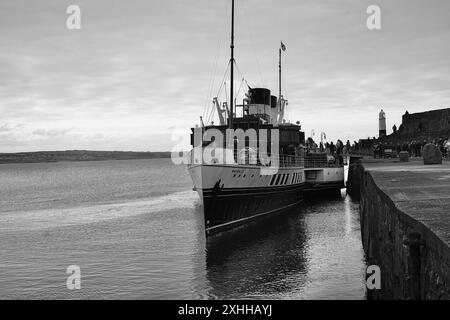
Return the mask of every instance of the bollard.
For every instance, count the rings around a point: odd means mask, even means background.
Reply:
[[[401,151],[399,154],[400,162],[408,162],[409,160],[409,153],[406,151]]]
[[[423,151],[423,160],[425,165],[438,164],[442,164],[442,155],[438,147],[433,144],[428,144],[424,146]]]
[[[420,252],[420,248],[425,245],[425,241],[422,239],[420,234],[416,232],[412,232],[403,238],[403,244],[409,247],[409,251],[408,268],[409,272],[410,284],[410,293],[409,295],[411,299],[417,300],[421,298],[421,269]]]

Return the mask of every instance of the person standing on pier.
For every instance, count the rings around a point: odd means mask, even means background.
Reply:
[[[336,148],[333,142],[331,142],[329,147],[330,149],[331,156],[332,155],[334,155],[336,151]]]
[[[450,158],[450,138],[448,138],[444,143],[445,156],[444,156],[448,161]]]
[[[338,139],[336,143],[336,153],[335,157],[338,161],[339,164],[343,163],[342,162],[343,146],[343,145],[342,141]]]
[[[349,152],[351,148],[351,144],[349,140],[347,140],[346,145],[347,151]]]

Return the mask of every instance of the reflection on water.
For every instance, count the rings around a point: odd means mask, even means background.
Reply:
[[[238,298],[267,297],[268,294],[277,293],[291,292],[304,285],[306,281],[306,249],[307,235],[304,222],[296,218],[292,213],[282,218],[274,216],[242,228],[236,231],[232,231],[222,235],[218,235],[209,240],[207,244],[206,261],[208,282],[212,288],[211,293],[215,296],[230,298]]]
[[[270,217],[239,229],[215,236],[208,240],[206,257],[207,275],[211,295],[216,297],[235,298],[311,299],[361,299],[365,298],[364,279],[365,266],[359,233],[358,204],[352,202],[350,196],[343,196],[320,198],[306,202],[290,212]]]
[[[236,230],[205,239],[204,230],[203,209],[196,193],[190,190],[191,182],[185,168],[173,166],[168,159],[73,163],[0,165],[0,178],[5,187],[0,189],[0,299],[20,298],[25,299],[184,299],[211,298],[338,299],[361,299],[365,298],[364,281],[365,262],[360,239],[358,204],[345,195],[312,200],[304,203],[294,210],[262,219]],[[82,275],[81,290],[69,291],[66,287],[66,267],[74,264],[80,266]]]

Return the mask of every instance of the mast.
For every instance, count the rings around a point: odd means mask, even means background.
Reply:
[[[281,107],[281,53],[282,49],[280,46],[279,51],[279,97],[280,109]]]
[[[284,51],[287,49],[282,41],[280,42],[279,55],[279,112],[278,123],[282,123],[284,117],[284,113],[286,105],[286,101],[282,100],[281,81],[281,59],[282,51]]]
[[[231,26],[231,46],[230,44],[231,51],[230,64],[231,68],[230,77],[230,109],[229,126],[232,130],[233,128],[234,107],[233,105],[234,99],[233,95],[234,79],[234,0],[232,0],[232,5]]]

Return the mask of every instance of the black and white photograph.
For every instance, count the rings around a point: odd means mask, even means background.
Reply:
[[[450,300],[450,2],[446,0],[128,0],[0,0],[0,300],[120,300],[173,301],[164,312],[187,319],[230,317],[265,318],[281,316],[277,302],[293,304],[313,300]]]

